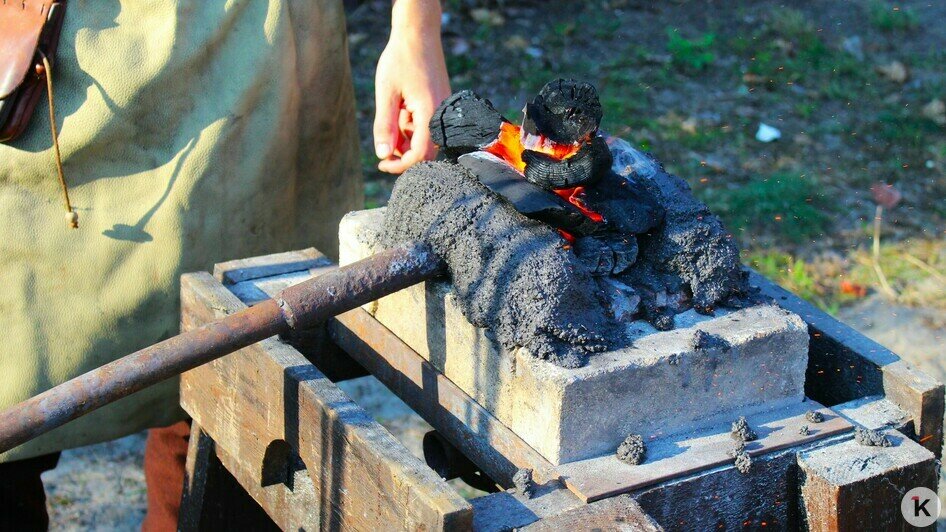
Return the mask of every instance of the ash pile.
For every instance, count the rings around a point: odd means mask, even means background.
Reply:
[[[521,126],[508,121],[485,99],[470,91],[460,91],[442,102],[430,123],[431,134],[445,160],[415,165],[398,179],[386,212],[380,243],[390,246],[418,239],[426,240],[445,261],[462,310],[471,324],[489,329],[505,349],[525,348],[534,355],[565,367],[581,367],[592,354],[627,346],[626,323],[644,319],[660,331],[673,328],[674,316],[690,309],[710,316],[719,307],[744,308],[750,301],[747,273],[741,267],[738,247],[717,216],[693,196],[685,181],[664,171],[658,160],[598,131],[603,111],[594,86],[572,80],[556,80],[546,85],[524,108]]]

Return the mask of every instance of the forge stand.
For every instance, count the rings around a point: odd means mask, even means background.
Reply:
[[[834,530],[898,529],[905,526],[899,511],[902,494],[918,485],[936,490],[942,441],[943,387],[887,350],[757,275],[752,283],[807,322],[810,339],[804,392],[811,404],[820,403],[828,421],[810,427],[821,433],[817,439],[789,438],[778,443],[779,429],[798,422],[794,410],[777,419],[749,419],[762,429],[759,446],[746,446],[754,462],[747,473],[739,473],[727,457],[713,456],[723,445],[707,445],[698,457],[683,453],[650,456],[664,472],[636,483],[626,480],[631,467],[614,460],[552,464],[362,308],[333,319],[324,329],[290,338],[271,338],[182,375],[181,404],[194,420],[187,461],[187,476],[179,526],[184,530],[276,526],[285,530],[347,529],[352,530],[550,530],[573,529],[694,530],[752,528]],[[182,328],[187,330],[266,299],[284,287],[335,267],[314,249],[222,263],[213,272],[182,276]],[[532,468],[538,485],[532,499],[504,490],[467,501],[334,384],[368,373],[380,380],[436,429],[450,463],[437,465],[440,471],[452,474],[472,468],[508,489],[517,468]],[[851,425],[882,429],[893,443],[892,447],[867,447],[854,443]],[[692,449],[721,435],[710,430],[681,442]]]

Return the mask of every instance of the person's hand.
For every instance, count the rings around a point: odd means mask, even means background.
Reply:
[[[416,162],[432,159],[436,153],[436,148],[431,142],[428,124],[436,107],[451,93],[440,36],[441,11],[439,0],[395,0],[392,12],[392,28],[390,38],[378,62],[375,81],[376,111],[373,130],[376,155],[380,159],[379,170],[391,173],[401,173]]]

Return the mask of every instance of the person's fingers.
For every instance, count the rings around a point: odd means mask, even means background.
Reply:
[[[412,163],[408,163],[402,158],[392,157],[381,161],[378,165],[378,169],[383,172],[395,174],[403,173],[406,169],[410,167]]]
[[[405,107],[401,107],[398,118],[398,127],[400,131],[404,133],[413,132],[414,126],[412,118],[412,113]]]
[[[393,91],[388,89],[386,84],[378,80],[376,88],[376,111],[373,128],[374,142],[376,154],[379,159],[385,159],[391,156],[399,143],[400,134],[398,124],[402,101],[400,95]]]
[[[415,162],[422,160],[430,160],[435,157],[437,149],[431,140],[429,125],[430,120],[433,115],[433,107],[426,107],[417,111],[412,114],[412,119],[415,129],[411,139],[411,146],[410,150],[417,158]]]

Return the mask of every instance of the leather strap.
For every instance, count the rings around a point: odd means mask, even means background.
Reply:
[[[66,0],[0,0],[0,101],[4,107],[0,117],[0,142],[14,138],[24,131],[45,88],[44,71],[41,58],[42,54],[54,61],[62,26]]]

